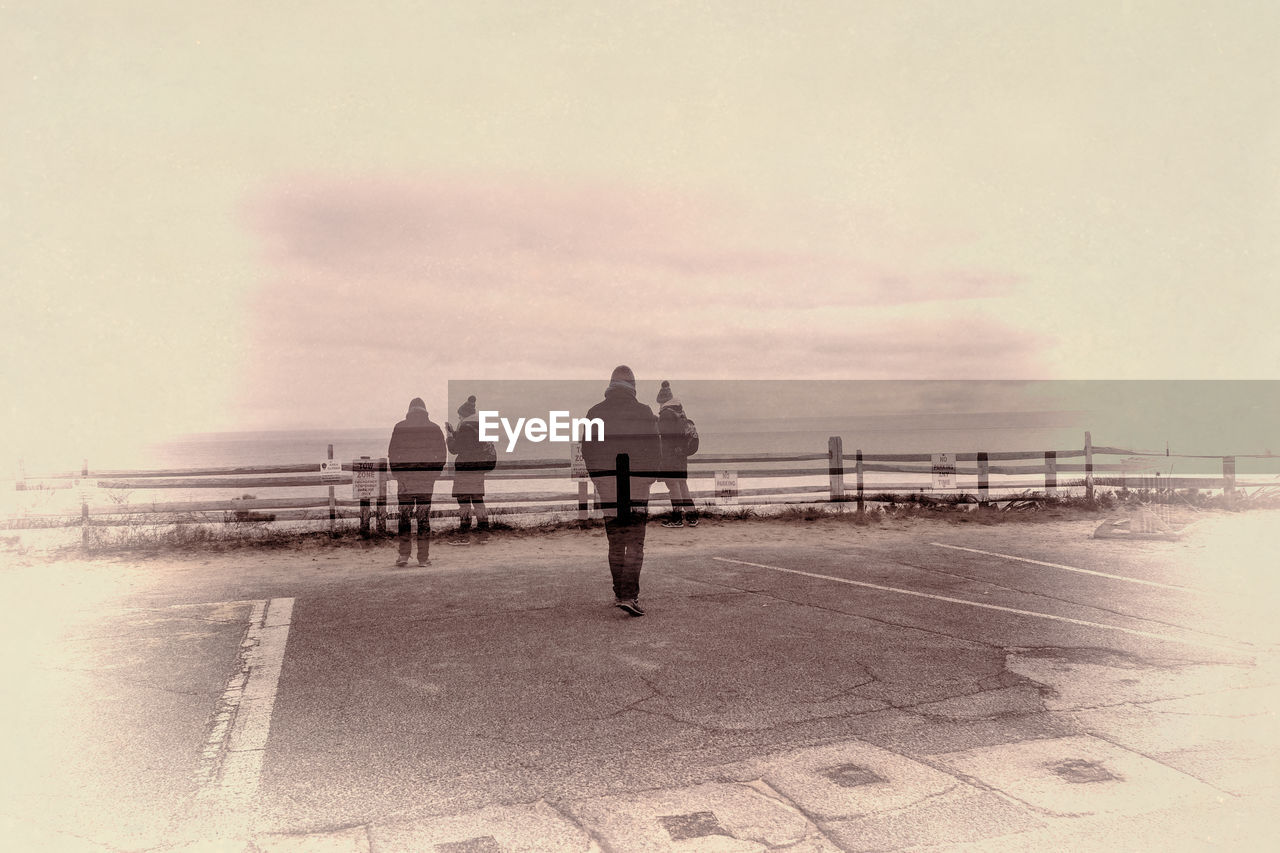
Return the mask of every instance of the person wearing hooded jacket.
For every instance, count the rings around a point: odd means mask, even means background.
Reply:
[[[446,422],[448,434],[447,445],[449,452],[456,454],[452,493],[459,505],[459,534],[465,537],[471,528],[473,511],[476,518],[476,530],[488,531],[488,513],[484,503],[485,475],[491,458],[485,454],[483,445],[479,437],[479,423],[476,411],[476,398],[473,394],[456,410],[460,420],[456,428]],[[458,544],[465,544],[466,539],[460,539]]]
[[[442,472],[446,458],[445,441],[440,427],[431,420],[422,398],[414,398],[410,404],[405,418],[394,427],[388,450],[388,458],[392,476],[397,480],[398,528],[398,553],[397,566],[406,566],[412,550],[411,521],[417,519],[418,561],[420,566],[429,565],[430,509],[435,484]]]
[[[659,443],[656,417],[650,407],[638,401],[634,374],[629,367],[622,365],[614,370],[602,401],[591,408],[586,415],[590,419],[600,418],[604,427],[602,440],[583,441],[583,458],[605,512],[605,528],[608,541],[608,554],[616,605],[631,616],[642,616],[644,612],[639,603],[639,578],[643,562],[646,518],[649,491],[658,466]],[[630,482],[630,513],[619,513],[617,480],[615,475],[617,455],[624,453],[629,456]]]
[[[696,527],[698,523],[698,515],[687,482],[688,443],[685,430],[686,418],[681,401],[674,397],[669,381],[663,379],[657,398],[660,408],[658,416],[658,429],[660,440],[659,476],[667,487],[672,507],[671,519],[663,522],[664,527],[680,528],[685,526]]]

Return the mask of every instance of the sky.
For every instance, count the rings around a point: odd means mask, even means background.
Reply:
[[[1278,379],[1280,295],[1280,6],[1271,2],[556,2],[310,3],[0,2],[0,426],[9,455],[96,457],[184,431],[390,425],[414,395],[443,410],[450,378],[603,379],[625,362],[643,379]]]

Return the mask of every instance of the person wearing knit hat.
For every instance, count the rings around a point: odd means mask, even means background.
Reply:
[[[649,491],[658,463],[657,419],[652,410],[637,399],[635,375],[628,366],[621,365],[613,370],[602,401],[587,411],[588,419],[600,419],[604,425],[602,438],[582,442],[583,457],[595,487],[597,501],[604,509],[609,562],[616,606],[631,616],[642,616],[644,611],[639,602],[639,579],[643,561]],[[617,474],[619,458],[626,455],[630,473],[628,490],[620,494]]]
[[[470,531],[474,513],[477,532],[487,532],[489,525],[487,510],[484,502],[485,486],[485,473],[496,466],[496,448],[493,443],[480,441],[475,395],[471,396],[456,409],[459,419],[457,428],[446,422],[448,450],[456,455],[454,470],[452,495],[459,503],[459,537],[452,544],[469,544],[466,534]]]
[[[410,401],[406,417],[394,427],[388,450],[388,459],[392,475],[397,480],[398,550],[397,566],[406,566],[412,551],[412,521],[417,521],[418,562],[420,566],[429,565],[430,509],[434,488],[446,460],[445,443],[440,427],[431,420],[425,404],[419,396]]]
[[[663,380],[656,399],[660,406],[658,417],[658,430],[660,438],[659,476],[667,488],[672,507],[671,516],[661,524],[669,528],[696,527],[699,523],[698,514],[687,483],[687,457],[696,450],[697,433],[692,420],[686,416],[681,401],[675,398],[668,380]]]

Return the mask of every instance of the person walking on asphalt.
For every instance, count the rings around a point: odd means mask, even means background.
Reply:
[[[411,521],[417,519],[418,565],[429,566],[430,509],[434,488],[446,461],[446,446],[440,427],[430,420],[424,401],[415,397],[410,403],[406,417],[394,427],[388,451],[388,457],[392,475],[397,481],[398,529],[398,567],[406,566],[412,550]]]
[[[639,578],[643,562],[646,518],[650,486],[657,468],[659,448],[656,417],[648,406],[637,400],[634,373],[623,364],[613,371],[602,401],[588,410],[588,419],[600,418],[604,425],[603,440],[583,441],[583,457],[605,511],[605,528],[608,541],[608,554],[616,605],[631,616],[641,616],[645,613],[639,602]],[[617,455],[626,453],[629,457],[630,483],[630,511],[619,513],[617,480],[615,475]]]
[[[484,502],[485,484],[485,473],[493,468],[496,461],[496,451],[492,444],[481,442],[479,436],[479,424],[476,412],[476,398],[473,394],[456,410],[460,419],[457,428],[446,422],[448,452],[456,454],[452,493],[459,505],[459,538],[454,544],[468,544],[467,533],[471,530],[473,509],[476,519],[477,532],[487,532],[489,526],[487,509]]]
[[[658,427],[660,442],[659,476],[667,487],[672,507],[671,517],[663,523],[663,527],[680,528],[685,526],[696,527],[698,523],[698,514],[687,483],[687,461],[690,453],[696,451],[697,434],[692,422],[685,414],[681,401],[673,396],[669,381],[663,380],[657,398],[660,408],[658,416]]]

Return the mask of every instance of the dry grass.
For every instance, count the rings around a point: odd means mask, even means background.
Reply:
[[[703,521],[708,524],[761,523],[808,524],[831,521],[869,529],[888,521],[934,518],[956,524],[989,525],[1097,517],[1129,507],[1161,502],[1190,513],[1214,509],[1235,511],[1280,506],[1280,497],[1265,495],[1233,499],[1196,491],[1154,493],[1100,490],[1092,503],[1081,497],[1049,497],[1033,491],[981,505],[973,495],[876,494],[869,497],[860,511],[853,502],[699,508]],[[243,548],[297,549],[302,548],[340,548],[359,543],[394,540],[395,523],[392,519],[387,533],[362,536],[356,520],[340,520],[333,531],[248,517],[229,517],[222,523],[197,522],[175,523],[142,517],[128,525],[88,527],[87,546],[68,546],[54,551],[97,554],[228,551]],[[599,530],[603,525],[602,520],[549,520],[519,525],[492,518],[488,536],[526,538],[564,531]],[[433,523],[433,537],[450,537],[458,535],[454,523]],[[19,537],[10,535],[3,544],[3,550],[26,552]],[[651,510],[651,521],[663,515]]]

